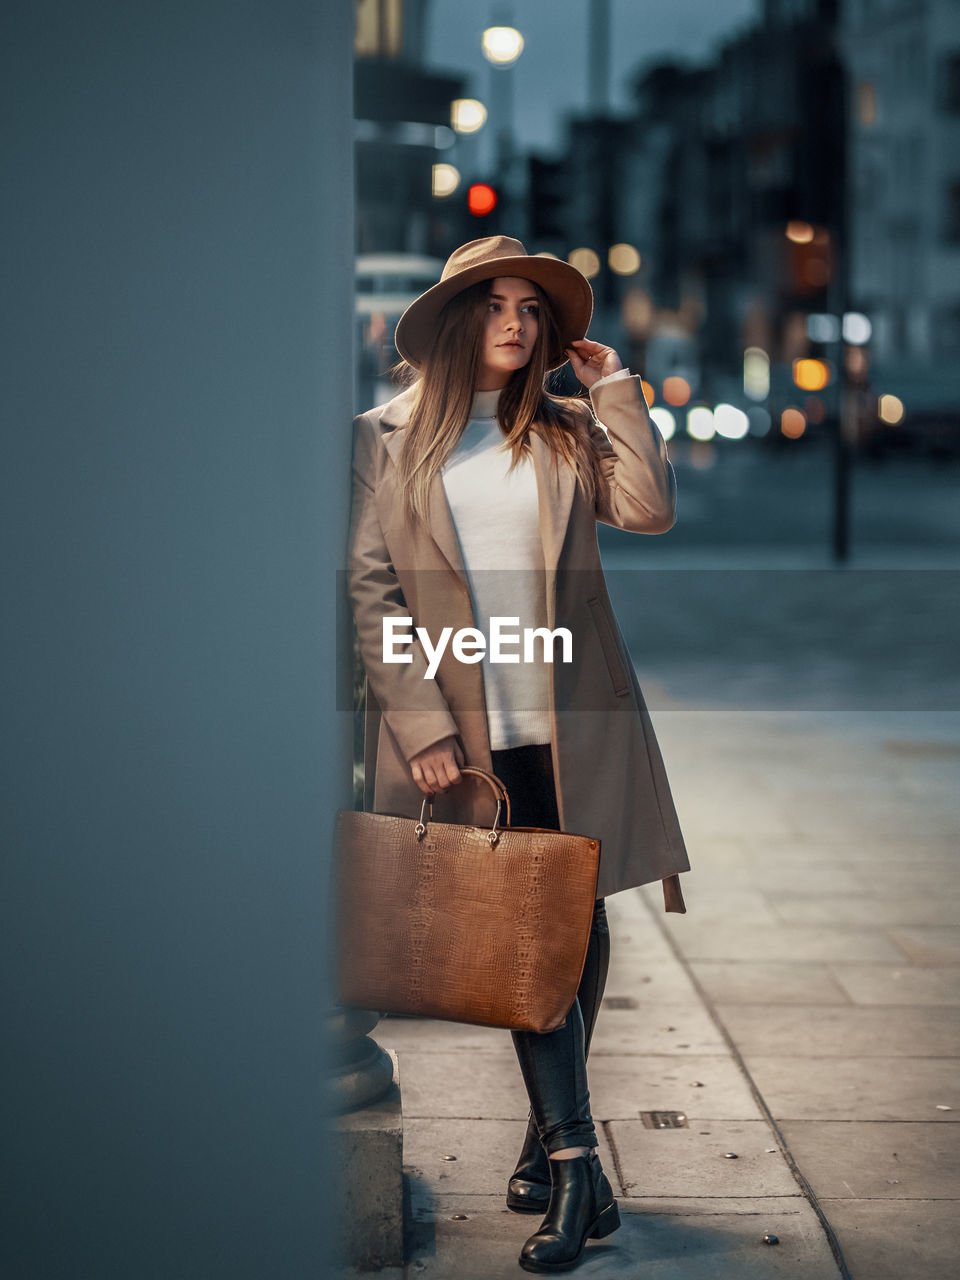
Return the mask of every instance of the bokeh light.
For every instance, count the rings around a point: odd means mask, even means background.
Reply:
[[[626,276],[634,274],[641,268],[641,255],[634,246],[626,243],[619,243],[610,247],[608,254],[608,264],[611,270],[617,275]]]
[[[870,341],[872,334],[872,325],[870,320],[864,313],[850,312],[843,315],[842,328],[843,338],[846,343],[859,346],[865,345]]]
[[[785,233],[787,239],[796,244],[807,244],[813,242],[815,235],[815,231],[812,225],[803,221],[790,221],[787,225]]]
[[[641,384],[646,404],[649,408],[654,404],[655,398],[655,390],[652,384],[642,379]]]
[[[716,432],[714,417],[712,410],[706,406],[696,406],[688,410],[686,428],[687,434],[696,440],[705,441],[712,439]]]
[[[838,340],[841,332],[839,318],[835,315],[823,313],[811,313],[806,317],[807,335],[812,342],[828,344]]]
[[[846,370],[850,377],[856,379],[866,378],[869,368],[869,360],[867,352],[862,347],[848,346],[845,352],[844,362]]]
[[[454,130],[460,134],[470,134],[475,133],[483,127],[487,119],[487,110],[483,103],[476,99],[465,98],[451,101],[451,123]]]
[[[747,412],[751,435],[758,437],[765,437],[769,432],[772,425],[771,415],[767,409],[758,405],[753,405]]]
[[[432,194],[434,198],[441,199],[447,198],[455,192],[459,186],[461,179],[459,171],[452,165],[445,163],[440,163],[432,166]]]
[[[599,257],[595,251],[589,248],[581,247],[573,250],[568,256],[568,263],[577,269],[589,280],[599,274],[601,264]]]
[[[697,470],[708,470],[715,466],[717,461],[717,451],[713,441],[701,441],[695,440],[690,443],[686,456],[686,461],[688,465]]]
[[[901,399],[892,394],[884,394],[879,397],[878,406],[878,417],[885,423],[889,425],[896,425],[904,418],[905,407]]]
[[[814,396],[810,396],[805,399],[804,406],[804,412],[808,422],[817,425],[822,424],[826,418],[826,404],[820,397]]]
[[[475,216],[486,216],[497,206],[497,193],[490,185],[483,183],[473,183],[468,190],[468,211]]]
[[[662,390],[663,399],[670,405],[676,407],[682,407],[688,403],[692,394],[691,386],[687,380],[679,376],[674,375],[666,378],[663,383]]]
[[[668,409],[661,407],[655,407],[650,410],[650,416],[665,440],[669,440],[674,436],[676,429],[676,421],[674,416]]]
[[[736,406],[726,403],[721,403],[716,406],[713,412],[713,417],[716,433],[721,436],[728,439],[743,439],[748,433],[750,424],[746,413]]]
[[[799,438],[804,433],[806,426],[806,420],[802,411],[798,408],[792,406],[784,409],[781,415],[781,433],[786,437],[792,439]]]
[[[757,347],[748,347],[744,353],[743,364],[743,385],[744,393],[751,399],[758,401],[765,400],[769,394],[770,386],[770,361],[768,353]]]
[[[650,295],[645,291],[636,287],[632,287],[627,290],[621,305],[621,314],[624,326],[631,335],[637,337],[645,337],[650,331],[654,316],[654,306]]]
[[[517,29],[509,26],[492,26],[484,30],[482,37],[482,50],[485,57],[497,66],[505,67],[516,61],[524,49],[524,39]]]
[[[816,391],[821,390],[829,384],[831,377],[829,366],[825,362],[815,359],[798,359],[793,362],[793,380],[796,386],[803,390],[810,391]]]

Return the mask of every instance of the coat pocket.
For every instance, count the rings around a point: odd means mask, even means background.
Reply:
[[[612,622],[606,611],[603,601],[596,596],[587,600],[602,649],[614,692],[619,697],[625,696],[630,691],[630,683],[621,657]]]

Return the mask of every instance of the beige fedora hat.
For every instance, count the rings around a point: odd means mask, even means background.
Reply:
[[[551,370],[559,367],[569,359],[563,348],[584,337],[593,314],[593,293],[587,278],[574,267],[555,258],[528,254],[520,240],[498,235],[471,241],[461,246],[449,256],[441,274],[440,282],[426,291],[406,308],[397,324],[395,342],[398,353],[409,363],[419,369],[431,350],[443,306],[455,295],[476,282],[491,278],[513,276],[531,280],[544,289],[555,311],[560,333],[560,347],[548,353],[548,366]]]

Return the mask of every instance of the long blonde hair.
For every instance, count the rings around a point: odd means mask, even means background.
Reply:
[[[482,341],[492,280],[483,280],[461,291],[441,310],[434,346],[420,372],[402,359],[392,370],[405,385],[419,387],[407,424],[407,435],[398,458],[398,473],[404,517],[409,521],[426,520],[430,485],[457,444],[468,421],[481,368]],[[575,471],[577,484],[593,504],[601,479],[588,433],[576,425],[583,422],[582,397],[557,397],[545,389],[549,353],[558,349],[560,337],[554,313],[546,293],[533,281],[540,308],[537,337],[528,364],[514,372],[498,397],[497,418],[512,452],[511,471],[530,450],[529,435],[533,430],[550,446],[556,467],[561,459]]]

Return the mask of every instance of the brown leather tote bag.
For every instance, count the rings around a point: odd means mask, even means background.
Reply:
[[[335,827],[335,891],[339,1003],[365,1009],[520,1030],[548,1032],[561,1025],[574,1000],[586,958],[599,870],[600,841],[587,836],[547,829],[510,826],[509,795],[500,779],[484,770],[464,765],[460,772],[480,775],[488,784],[496,801],[496,814],[489,828],[432,821],[432,804],[424,797],[419,819],[341,809]]]

